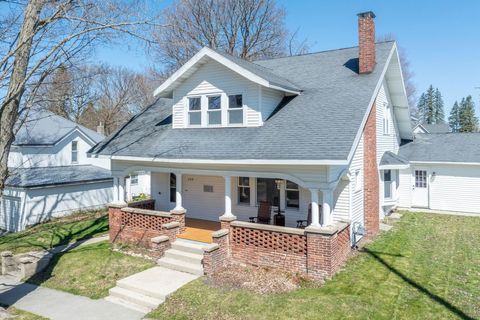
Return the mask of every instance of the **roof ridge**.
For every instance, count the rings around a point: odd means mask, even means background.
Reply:
[[[317,54],[331,52],[345,50],[356,48],[358,48],[358,44],[357,46],[344,47],[340,48],[323,50],[319,51],[305,53],[287,56],[268,58],[255,60],[249,61],[253,63],[257,62],[275,60],[281,59],[285,59],[295,57],[305,56]],[[394,40],[388,40],[386,41],[379,41],[375,43],[378,44],[397,42]]]

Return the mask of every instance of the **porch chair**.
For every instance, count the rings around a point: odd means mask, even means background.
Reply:
[[[249,217],[250,222],[253,223],[269,224],[271,220],[271,205],[269,202],[265,201],[261,201],[259,204],[257,213],[257,217]]]
[[[312,221],[312,211],[311,202],[308,207],[308,211],[307,220],[297,220],[297,228],[301,228],[303,229],[310,225]],[[321,217],[322,214],[321,205],[317,205],[319,206],[319,211]]]

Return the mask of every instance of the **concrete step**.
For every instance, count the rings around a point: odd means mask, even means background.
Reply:
[[[168,249],[165,253],[165,257],[179,260],[191,263],[200,264],[202,263],[203,258],[203,254],[192,253],[175,249]]]
[[[153,310],[150,308],[135,304],[120,298],[111,296],[108,296],[103,299],[105,300],[112,303],[122,306],[126,308],[140,312],[146,314]]]
[[[192,242],[176,240],[177,241],[173,242],[171,248],[176,250],[190,253],[199,254],[203,255],[204,253],[203,249],[204,245],[198,244]]]
[[[112,297],[116,297],[134,304],[140,305],[140,306],[153,309],[157,307],[164,302],[164,299],[160,299],[152,297],[127,289],[119,287],[114,287],[109,290],[109,295]]]
[[[203,275],[204,273],[203,269],[203,265],[199,263],[193,263],[187,262],[173,258],[167,257],[163,257],[156,262],[160,266],[174,270],[188,273],[196,275]]]

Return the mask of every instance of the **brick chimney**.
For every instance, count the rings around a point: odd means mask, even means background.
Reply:
[[[375,34],[375,25],[374,21],[375,15],[371,10],[367,12],[359,13],[358,16],[359,47],[359,73],[364,74],[371,73],[374,69],[376,62]]]

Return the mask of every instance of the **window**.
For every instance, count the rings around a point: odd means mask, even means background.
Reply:
[[[362,181],[361,172],[360,170],[356,170],[354,174],[355,187],[355,191],[358,191],[362,190]]]
[[[130,184],[133,185],[138,185],[138,174],[134,174],[130,175]]]
[[[176,175],[172,173],[170,173],[170,202],[176,202]]]
[[[426,188],[427,186],[427,171],[425,170],[415,170],[415,187],[418,188]]]
[[[257,178],[257,203],[265,201],[273,205],[274,206],[278,206],[279,202],[279,190],[275,181],[275,179],[263,178]]]
[[[230,95],[228,98],[229,103],[228,108],[228,114],[229,124],[243,124],[243,102],[242,95]]]
[[[383,125],[383,133],[386,134],[390,134],[391,116],[391,112],[388,104],[386,102],[384,105]]]
[[[286,183],[285,193],[286,199],[286,207],[293,208],[299,208],[299,189],[298,185],[292,182],[287,180]]]
[[[221,96],[217,95],[219,96],[209,96],[208,99],[208,124],[211,125],[221,125],[222,121],[221,120]]]
[[[78,142],[76,141],[72,141],[71,146],[71,162],[73,163],[77,163],[78,161]]]
[[[213,186],[211,185],[204,185],[203,188],[203,192],[212,193],[214,192]]]
[[[188,97],[189,115],[189,125],[201,125],[201,98],[199,97],[190,97],[189,99]]]
[[[237,188],[238,192],[238,203],[249,204],[250,204],[250,179],[247,177],[239,177],[238,180],[238,184]]]
[[[383,174],[384,186],[384,198],[387,199],[391,199],[392,197],[392,171],[390,170],[384,170]]]

